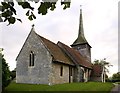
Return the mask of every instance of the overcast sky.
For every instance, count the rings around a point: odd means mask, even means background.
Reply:
[[[0,47],[4,47],[4,56],[6,60],[9,64],[11,70],[13,70],[16,66],[16,62],[15,60],[19,52],[23,45],[23,44],[27,37],[31,29],[31,25],[35,23],[35,31],[40,35],[56,43],[60,41],[68,45],[68,46],[72,44],[78,36],[80,8],[80,5],[82,5],[83,20],[84,32],[86,38],[89,43],[92,47],[91,51],[92,61],[96,59],[102,59],[106,58],[108,62],[109,62],[114,66],[109,68],[110,72],[110,76],[114,73],[118,72],[118,1],[120,0],[71,0],[71,5],[69,9],[63,10],[63,6],[60,5],[60,0],[57,4],[57,8],[53,11],[48,11],[48,14],[44,16],[40,15],[37,14],[37,11],[33,12],[37,15],[37,19],[33,21],[29,21],[25,15],[26,11],[27,10],[22,11],[24,10],[19,6],[15,6],[17,9],[17,17],[22,19],[23,23],[17,22],[13,25],[7,26],[8,23],[0,23]],[[38,6],[34,4],[33,4],[33,6]]]

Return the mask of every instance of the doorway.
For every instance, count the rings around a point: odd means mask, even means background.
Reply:
[[[73,68],[69,66],[69,83],[73,82]]]

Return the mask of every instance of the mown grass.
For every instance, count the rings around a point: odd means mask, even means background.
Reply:
[[[108,83],[94,82],[80,83],[73,83],[59,84],[50,86],[48,85],[38,84],[40,85],[26,84],[17,84],[13,82],[4,90],[7,91],[106,91],[106,93],[109,93],[111,89],[112,89],[114,85],[112,83]]]
[[[116,84],[120,84],[120,82],[115,82]]]
[[[113,87],[114,85],[110,83],[106,83],[96,82],[89,82],[85,83],[78,83],[64,84],[59,85],[61,84],[57,85],[56,85],[50,86],[52,87],[47,90],[48,91],[110,91]]]

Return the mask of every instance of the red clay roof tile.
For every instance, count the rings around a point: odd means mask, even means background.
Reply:
[[[68,53],[67,54],[73,61],[75,63],[88,68],[92,68],[92,63],[87,61],[86,60],[79,52],[72,48],[71,48],[64,44],[60,42],[58,42],[58,44],[64,51],[64,52]]]
[[[52,55],[54,59],[52,60],[55,61],[71,65],[73,65],[77,64],[88,68],[92,68],[92,63],[87,61],[86,60],[79,52],[72,48],[71,48],[64,44],[60,42],[58,42],[58,44],[53,43],[53,42],[37,34],[36,34],[43,42],[48,49]]]
[[[53,57],[54,58],[53,61],[55,61],[67,64],[71,65],[75,65],[74,64],[70,58],[62,51],[58,45],[43,37],[37,34],[37,35],[43,42],[49,50]]]

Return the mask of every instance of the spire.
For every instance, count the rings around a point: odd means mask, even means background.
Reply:
[[[83,44],[83,43],[87,43],[87,40],[85,39],[84,32],[83,24],[82,13],[82,9],[80,9],[80,13],[79,26],[79,31],[77,39],[76,39],[72,45]],[[81,5],[80,6],[81,8]]]

